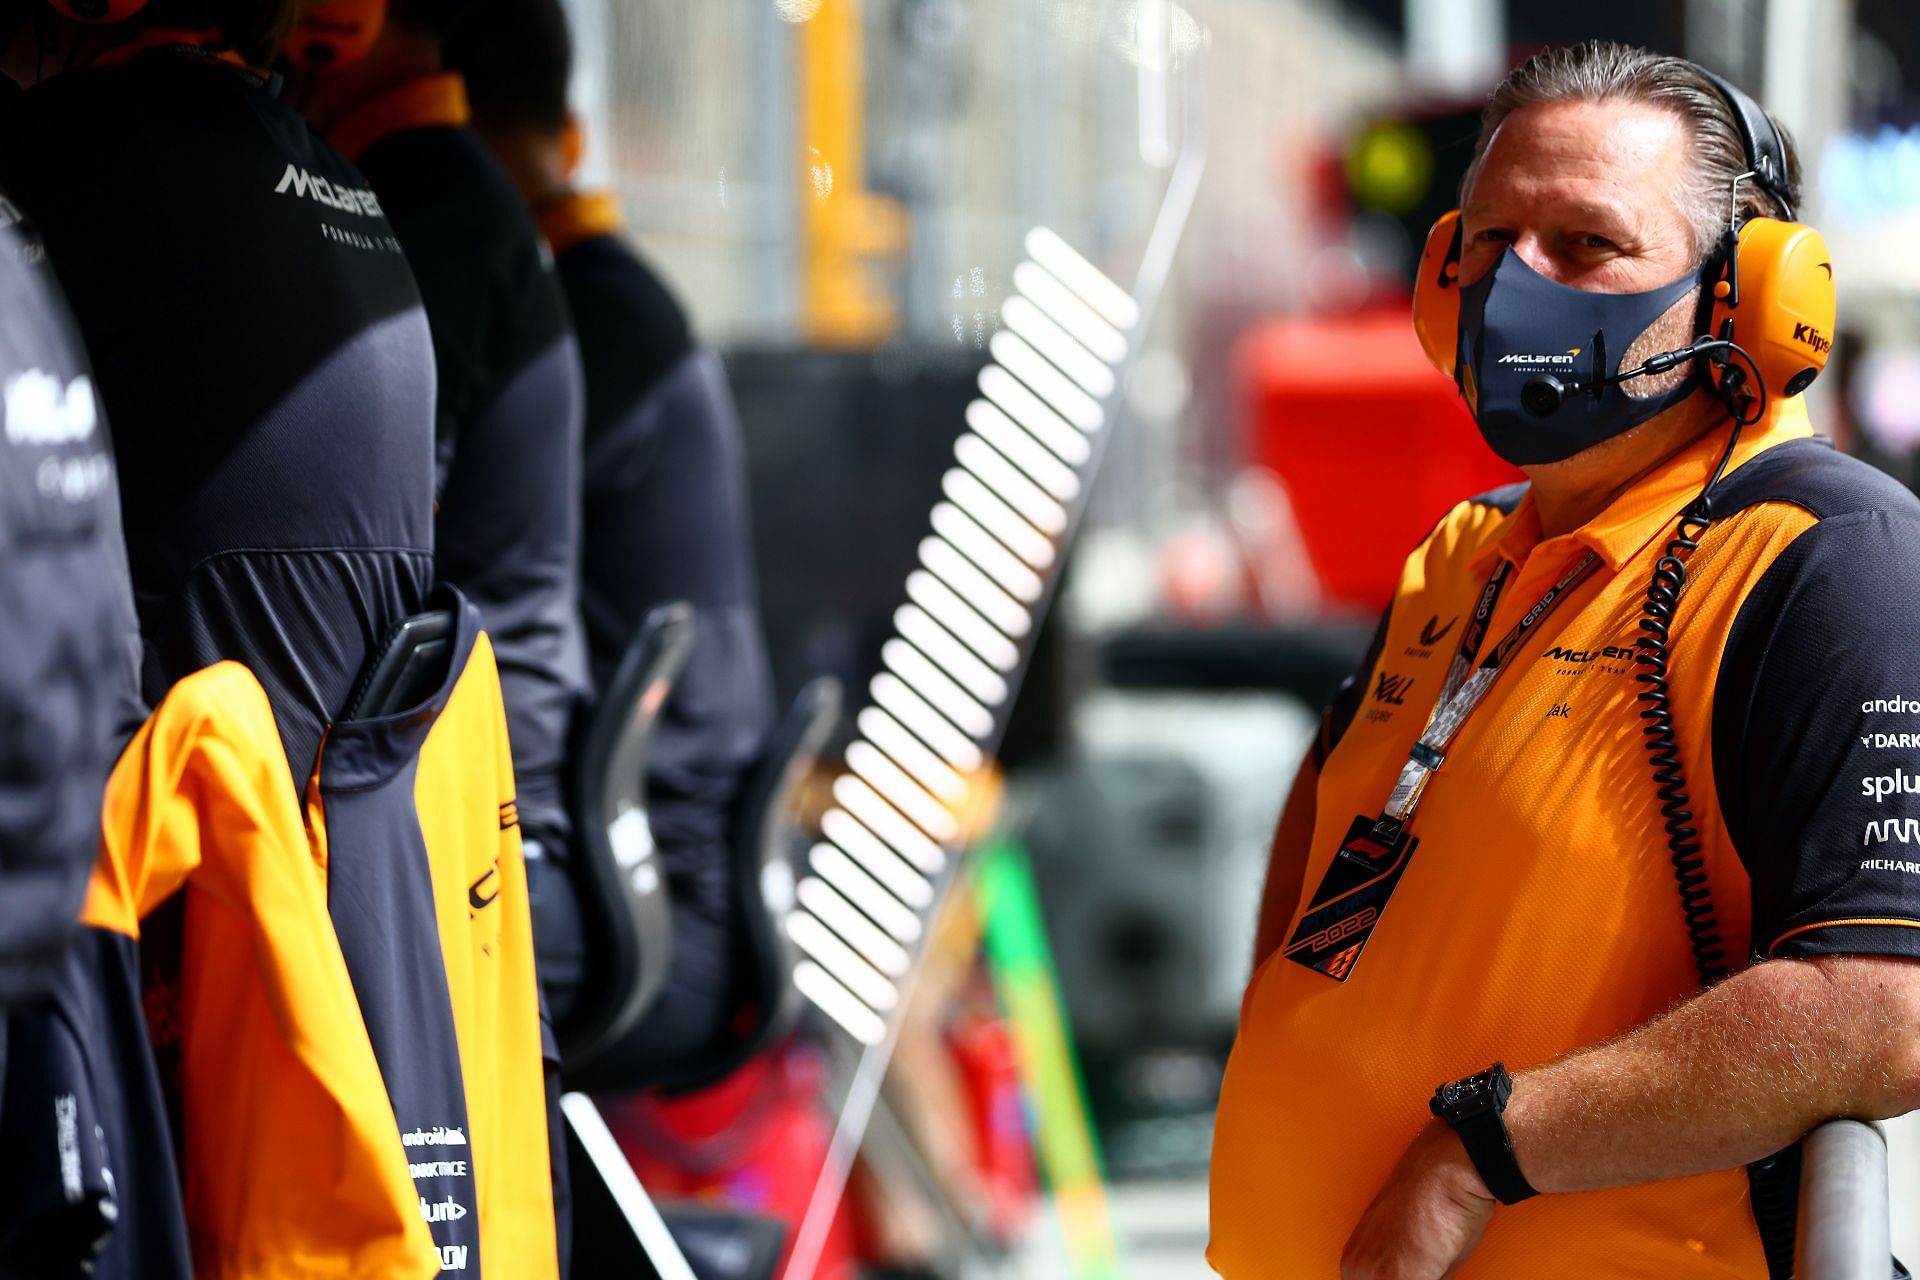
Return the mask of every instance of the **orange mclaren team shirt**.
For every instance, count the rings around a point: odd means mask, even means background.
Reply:
[[[105,846],[82,921],[103,934],[137,940],[142,918],[176,893],[185,895],[178,1148],[194,1271],[204,1280],[472,1275],[549,1278],[557,1272],[537,997],[511,765],[491,650],[472,608],[452,597],[458,622],[450,668],[439,689],[406,714],[329,725],[303,812],[284,786],[286,762],[265,693],[248,669],[224,662],[179,681],[123,756],[109,783],[104,809]],[[404,877],[375,875],[368,863],[417,869],[420,893],[399,894]],[[356,931],[385,935],[385,973],[372,937],[352,937]],[[390,822],[394,808],[417,811],[417,822]],[[412,1021],[395,1031],[398,1009]]]
[[[1348,1233],[1428,1116],[1433,1089],[1499,1061],[1518,1071],[1640,1025],[1698,987],[1641,728],[1633,652],[1650,572],[1727,442],[1725,426],[1668,460],[1576,533],[1545,539],[1524,485],[1458,505],[1410,556],[1368,660],[1327,712],[1311,852],[1287,940],[1252,976],[1222,1090],[1212,1161],[1210,1263],[1225,1277],[1333,1278]],[[1678,736],[1714,905],[1730,959],[1846,952],[1920,955],[1920,514],[1920,503],[1890,479],[1812,439],[1800,402],[1788,400],[1743,437],[1677,608],[1670,672]],[[1465,1280],[1763,1278],[1766,1273],[1740,1169],[1642,1186],[1540,1197],[1496,1211],[1480,1247],[1457,1274]],[[1287,955],[1307,904],[1356,818],[1377,816],[1424,725],[1476,602],[1500,560],[1513,566],[1482,645],[1497,643],[1590,548],[1602,564],[1529,634],[1447,752],[1407,832],[1416,842],[1371,931],[1338,980]]]

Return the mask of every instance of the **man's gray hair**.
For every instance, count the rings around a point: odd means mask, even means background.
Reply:
[[[1463,183],[1462,197],[1470,190],[1494,133],[1512,112],[1525,106],[1564,101],[1615,101],[1644,103],[1670,109],[1689,127],[1696,162],[1687,168],[1692,180],[1683,203],[1695,228],[1696,253],[1704,260],[1727,227],[1729,185],[1749,168],[1738,120],[1730,104],[1699,67],[1685,60],[1602,39],[1541,50],[1507,75],[1490,96],[1483,112],[1473,160]],[[1783,211],[1754,180],[1739,185],[1740,214],[1782,217]],[[1788,195],[1798,207],[1801,176],[1797,151],[1783,128]]]

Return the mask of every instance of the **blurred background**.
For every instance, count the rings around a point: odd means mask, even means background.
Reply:
[[[621,1135],[655,1195],[728,1202],[786,1217],[806,1274],[1201,1277],[1211,1113],[1245,977],[1267,839],[1322,702],[1356,662],[1406,551],[1452,502],[1513,477],[1480,443],[1451,385],[1425,365],[1407,322],[1410,271],[1428,224],[1454,203],[1484,95],[1506,68],[1540,45],[1601,35],[1691,57],[1754,91],[1796,135],[1811,192],[1803,212],[1830,240],[1843,301],[1834,372],[1813,389],[1815,422],[1844,446],[1912,483],[1920,418],[1920,6],[1904,0],[1110,0],[571,0],[588,180],[616,190],[636,239],[725,357],[747,426],[762,593],[781,695],[824,672],[848,687],[847,717],[810,792],[809,838],[861,859],[847,769],[888,791],[886,719],[929,703],[999,748],[996,760],[894,760],[962,819],[921,869],[933,893],[890,945],[838,930],[855,954],[790,929],[819,969],[802,1034],[712,1093],[633,1106]],[[915,667],[942,539],[992,577],[968,603],[1017,638],[1008,654],[942,664],[963,690]],[[968,472],[1007,477],[995,492],[1046,538],[1038,553],[1002,567],[950,526],[1006,509],[955,490],[953,467],[985,438],[1001,450]],[[1066,328],[1100,363],[1049,402],[1089,412],[1069,428],[996,380]],[[1007,418],[1066,444],[1029,458],[1001,438]],[[816,846],[795,853],[803,917],[809,878],[832,877]],[[1033,263],[1078,287],[1055,299]],[[1920,1203],[1901,1167],[1893,1204]]]

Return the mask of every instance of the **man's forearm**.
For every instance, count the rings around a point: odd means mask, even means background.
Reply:
[[[1873,1119],[1902,1114],[1920,1103],[1920,965],[1888,957],[1835,957],[1816,960],[1772,960],[1737,975],[1631,1032],[1517,1076],[1506,1117],[1520,1168],[1542,1192],[1570,1191],[1648,1182],[1745,1164],[1783,1147],[1823,1120],[1842,1115]]]

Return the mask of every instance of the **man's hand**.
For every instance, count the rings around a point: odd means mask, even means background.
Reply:
[[[1348,1239],[1341,1260],[1341,1280],[1444,1280],[1476,1247],[1497,1205],[1457,1138],[1442,1121],[1433,1120],[1407,1149]]]

